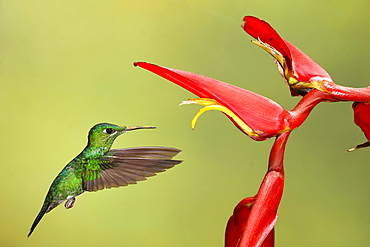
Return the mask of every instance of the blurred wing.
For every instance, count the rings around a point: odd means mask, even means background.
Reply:
[[[84,182],[85,191],[97,191],[106,188],[125,186],[129,184],[136,184],[137,181],[146,180],[146,177],[154,176],[157,173],[162,172],[182,162],[178,160],[172,160],[173,157],[178,154],[182,150],[168,147],[134,147],[136,148],[118,149],[109,150],[108,154],[102,157],[103,164],[100,165],[102,171],[99,178]]]

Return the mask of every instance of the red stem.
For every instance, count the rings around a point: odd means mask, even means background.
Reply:
[[[370,87],[360,88],[355,88],[338,85],[332,82],[323,82],[325,83],[321,85],[323,87],[325,91],[332,95],[332,97],[336,99],[338,101],[345,101],[364,102],[370,102]]]
[[[272,171],[276,171],[280,173],[284,176],[284,159],[285,147],[289,136],[291,132],[284,132],[276,138],[271,150],[269,158],[268,168],[268,172]]]
[[[313,89],[303,97],[293,110],[289,111],[290,115],[291,116],[287,120],[291,129],[295,129],[299,127],[305,120],[308,116],[314,107],[319,103],[325,101],[333,102],[338,101],[333,95],[324,92],[316,89]]]

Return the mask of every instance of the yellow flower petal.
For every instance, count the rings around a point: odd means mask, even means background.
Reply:
[[[205,98],[198,98],[194,99],[191,99],[187,101],[183,101],[180,105],[191,104],[197,104],[205,106],[199,110],[193,118],[191,124],[192,129],[194,129],[197,121],[200,116],[205,112],[211,110],[216,110],[222,112],[231,118],[239,127],[242,131],[248,135],[253,136],[259,136],[258,134],[241,119],[234,113],[226,107],[222,105],[217,101],[213,99]]]

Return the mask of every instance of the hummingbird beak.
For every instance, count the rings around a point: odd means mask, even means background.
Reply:
[[[124,131],[124,132],[140,129],[154,129],[157,127],[151,126],[127,126],[125,130]]]

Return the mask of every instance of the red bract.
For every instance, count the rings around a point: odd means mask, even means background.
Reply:
[[[306,82],[310,81],[312,78],[317,77],[325,78],[327,80],[332,81],[330,75],[309,57],[289,42],[280,37],[280,36],[268,23],[253,16],[246,16],[244,19],[244,25],[243,27],[245,31],[258,40],[257,44],[266,50],[278,60],[283,69],[286,78],[288,82],[293,78],[299,81]]]
[[[192,100],[192,103],[197,103],[203,105],[210,103],[215,103],[212,105],[221,105],[232,111],[237,116],[233,118],[230,114],[226,113],[233,121],[236,126],[241,129],[250,127],[250,131],[242,131],[255,140],[264,140],[277,135],[279,133],[290,130],[288,124],[284,119],[290,114],[275,102],[267,98],[247,90],[210,78],[192,73],[170,68],[163,67],[148,63],[140,62],[134,64],[159,75],[171,81],[195,94],[201,98],[214,100],[209,102]],[[243,127],[241,123],[237,123],[238,118],[248,126]]]
[[[266,22],[258,18],[251,16],[246,16],[244,19],[243,29],[258,41],[252,41],[271,54],[276,60],[280,71],[283,77],[290,87],[293,96],[300,95],[304,96],[308,92],[314,88],[330,94],[338,101],[349,101],[370,102],[370,88],[355,88],[340,86],[334,83],[332,79],[328,73],[308,56],[282,37]]]
[[[236,247],[246,227],[247,221],[249,217],[252,207],[255,201],[255,197],[248,197],[239,202],[235,208],[234,209],[233,214],[229,219],[226,227],[225,236],[225,247]]]
[[[232,215],[228,221],[225,233],[225,247],[233,247],[237,246],[244,231],[245,231],[248,219],[253,205],[256,197],[248,197],[239,202],[235,208]],[[268,234],[266,238],[262,241],[261,247],[274,247],[274,228]]]
[[[370,146],[370,103],[356,102],[354,104],[353,102],[354,118],[354,122],[361,128],[365,135],[368,140],[368,141],[362,144],[358,145],[354,148],[353,148],[348,151],[353,151],[358,149],[361,148]]]
[[[236,246],[241,247],[251,247],[260,246],[271,231],[274,227],[277,220],[277,213],[278,207],[280,203],[283,191],[284,183],[284,177],[279,172],[271,171],[266,174],[264,179],[256,196],[255,204],[254,202],[250,213],[246,223],[246,226]]]
[[[247,90],[210,78],[192,73],[143,62],[137,62],[134,66],[139,66],[167,79],[188,90],[202,98],[198,99],[193,99],[184,103],[195,103],[206,106],[200,112],[200,114],[208,110],[219,110],[226,114],[233,122],[235,125],[254,140],[261,141],[282,134],[280,133],[288,132],[298,127],[306,118],[315,105],[325,99],[326,100],[330,99],[330,95],[314,90],[309,97],[302,99],[299,105],[293,111],[288,111],[275,102],[265,97]],[[199,116],[199,113],[195,119]]]
[[[274,57],[280,72],[284,79],[290,87],[291,93],[294,96],[299,95],[303,96],[313,89],[316,89],[326,93],[325,98],[330,98],[330,101],[339,101],[370,102],[370,87],[360,88],[356,88],[341,86],[334,83],[329,74],[309,57],[292,44],[281,37],[267,22],[252,16],[245,16],[243,28],[246,32],[258,40],[253,42],[268,52]],[[362,106],[355,111],[355,119],[361,119],[356,122],[364,132],[369,141],[369,138],[370,121],[366,121],[368,115]],[[352,151],[362,147],[370,146],[368,142],[349,150]],[[328,100],[323,98],[322,102]]]
[[[271,54],[275,58],[278,63],[280,71],[286,82],[290,85],[293,95],[303,95],[313,88],[312,81],[322,81],[333,82],[329,74],[309,57],[289,42],[280,37],[280,35],[266,22],[255,17],[247,16],[244,19],[244,23],[243,27],[245,31],[258,40],[253,42],[258,45]]]

